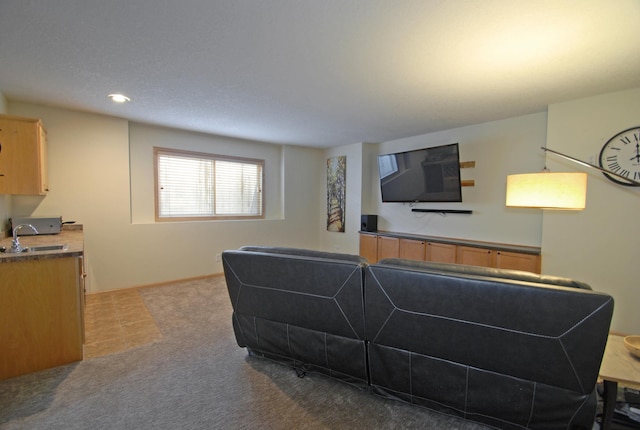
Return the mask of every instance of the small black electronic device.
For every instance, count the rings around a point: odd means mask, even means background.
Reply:
[[[361,231],[369,232],[373,232],[377,231],[377,215],[361,215]]]

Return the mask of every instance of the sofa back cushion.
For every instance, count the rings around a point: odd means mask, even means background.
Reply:
[[[359,264],[364,264],[368,261],[361,256],[341,253],[336,253],[314,250],[297,248],[265,246],[243,246],[238,250],[243,251],[285,255],[299,257],[307,257],[318,258],[324,260],[336,260],[346,262],[353,262]]]
[[[224,251],[223,256],[223,265],[231,301],[235,312],[347,337],[364,339],[363,264],[358,257],[355,261],[348,256],[342,257],[337,254],[290,249],[260,249],[247,247],[237,251]]]
[[[503,428],[507,423],[528,428],[566,428],[570,422],[592,422],[595,403],[594,389],[607,338],[614,302],[610,296],[583,289],[561,287],[508,279],[498,276],[484,277],[458,270],[448,272],[408,262],[384,261],[366,268],[365,286],[366,326],[370,357],[370,380],[375,392],[459,415]]]
[[[234,330],[238,344],[246,347],[253,353],[292,364],[296,368],[306,371],[316,371],[365,387],[367,382],[363,287],[365,260],[357,256],[316,251],[273,247],[245,247],[239,250],[223,252],[222,259],[227,286],[234,313],[233,318]]]
[[[425,271],[430,271],[442,273],[474,275],[478,276],[530,282],[567,287],[591,290],[591,287],[586,283],[563,277],[540,274],[524,271],[455,264],[432,262],[426,262],[392,258],[387,258],[378,263],[410,268],[416,268]]]

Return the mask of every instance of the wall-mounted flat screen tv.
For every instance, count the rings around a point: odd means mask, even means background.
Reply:
[[[461,202],[462,200],[458,143],[378,156],[378,165],[382,198],[382,202]]]

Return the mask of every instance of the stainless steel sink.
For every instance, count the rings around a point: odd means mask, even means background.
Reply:
[[[51,245],[31,246],[30,246],[25,250],[28,252],[38,252],[49,251],[64,250],[68,249],[68,245],[66,244],[55,244]]]

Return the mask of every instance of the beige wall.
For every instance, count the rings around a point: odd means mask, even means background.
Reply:
[[[640,210],[640,189],[618,185],[608,180],[599,172],[585,168],[556,156],[548,155],[548,167],[555,171],[588,171],[587,209],[580,212],[544,212],[542,242],[544,255],[543,271],[577,278],[590,284],[594,289],[610,293],[615,298],[615,306],[612,329],[628,333],[640,333],[640,285],[638,281],[638,226]],[[596,164],[601,147],[618,132],[631,127],[640,126],[640,88],[562,103],[549,106],[547,147]]]
[[[273,211],[277,215],[270,219],[238,222],[221,221],[171,223],[132,223],[130,170],[137,167],[130,164],[129,123],[122,119],[24,103],[9,102],[10,114],[41,118],[48,134],[49,174],[50,191],[46,197],[13,197],[12,215],[37,216],[62,216],[64,220],[74,220],[84,225],[89,291],[100,291],[155,283],[222,272],[221,264],[215,257],[223,251],[248,244],[281,245],[317,248],[319,243],[318,229],[308,226],[318,225],[321,212],[318,196],[317,178],[321,176],[323,158],[321,150],[293,147],[277,147],[278,156],[271,161],[278,164],[282,175],[270,182],[272,189],[265,189],[265,198],[282,196]],[[204,148],[218,153],[228,147],[230,141],[216,136],[206,136],[166,129],[166,134],[192,143],[196,140]],[[257,152],[264,151],[260,143],[243,142],[245,152],[250,146]]]

